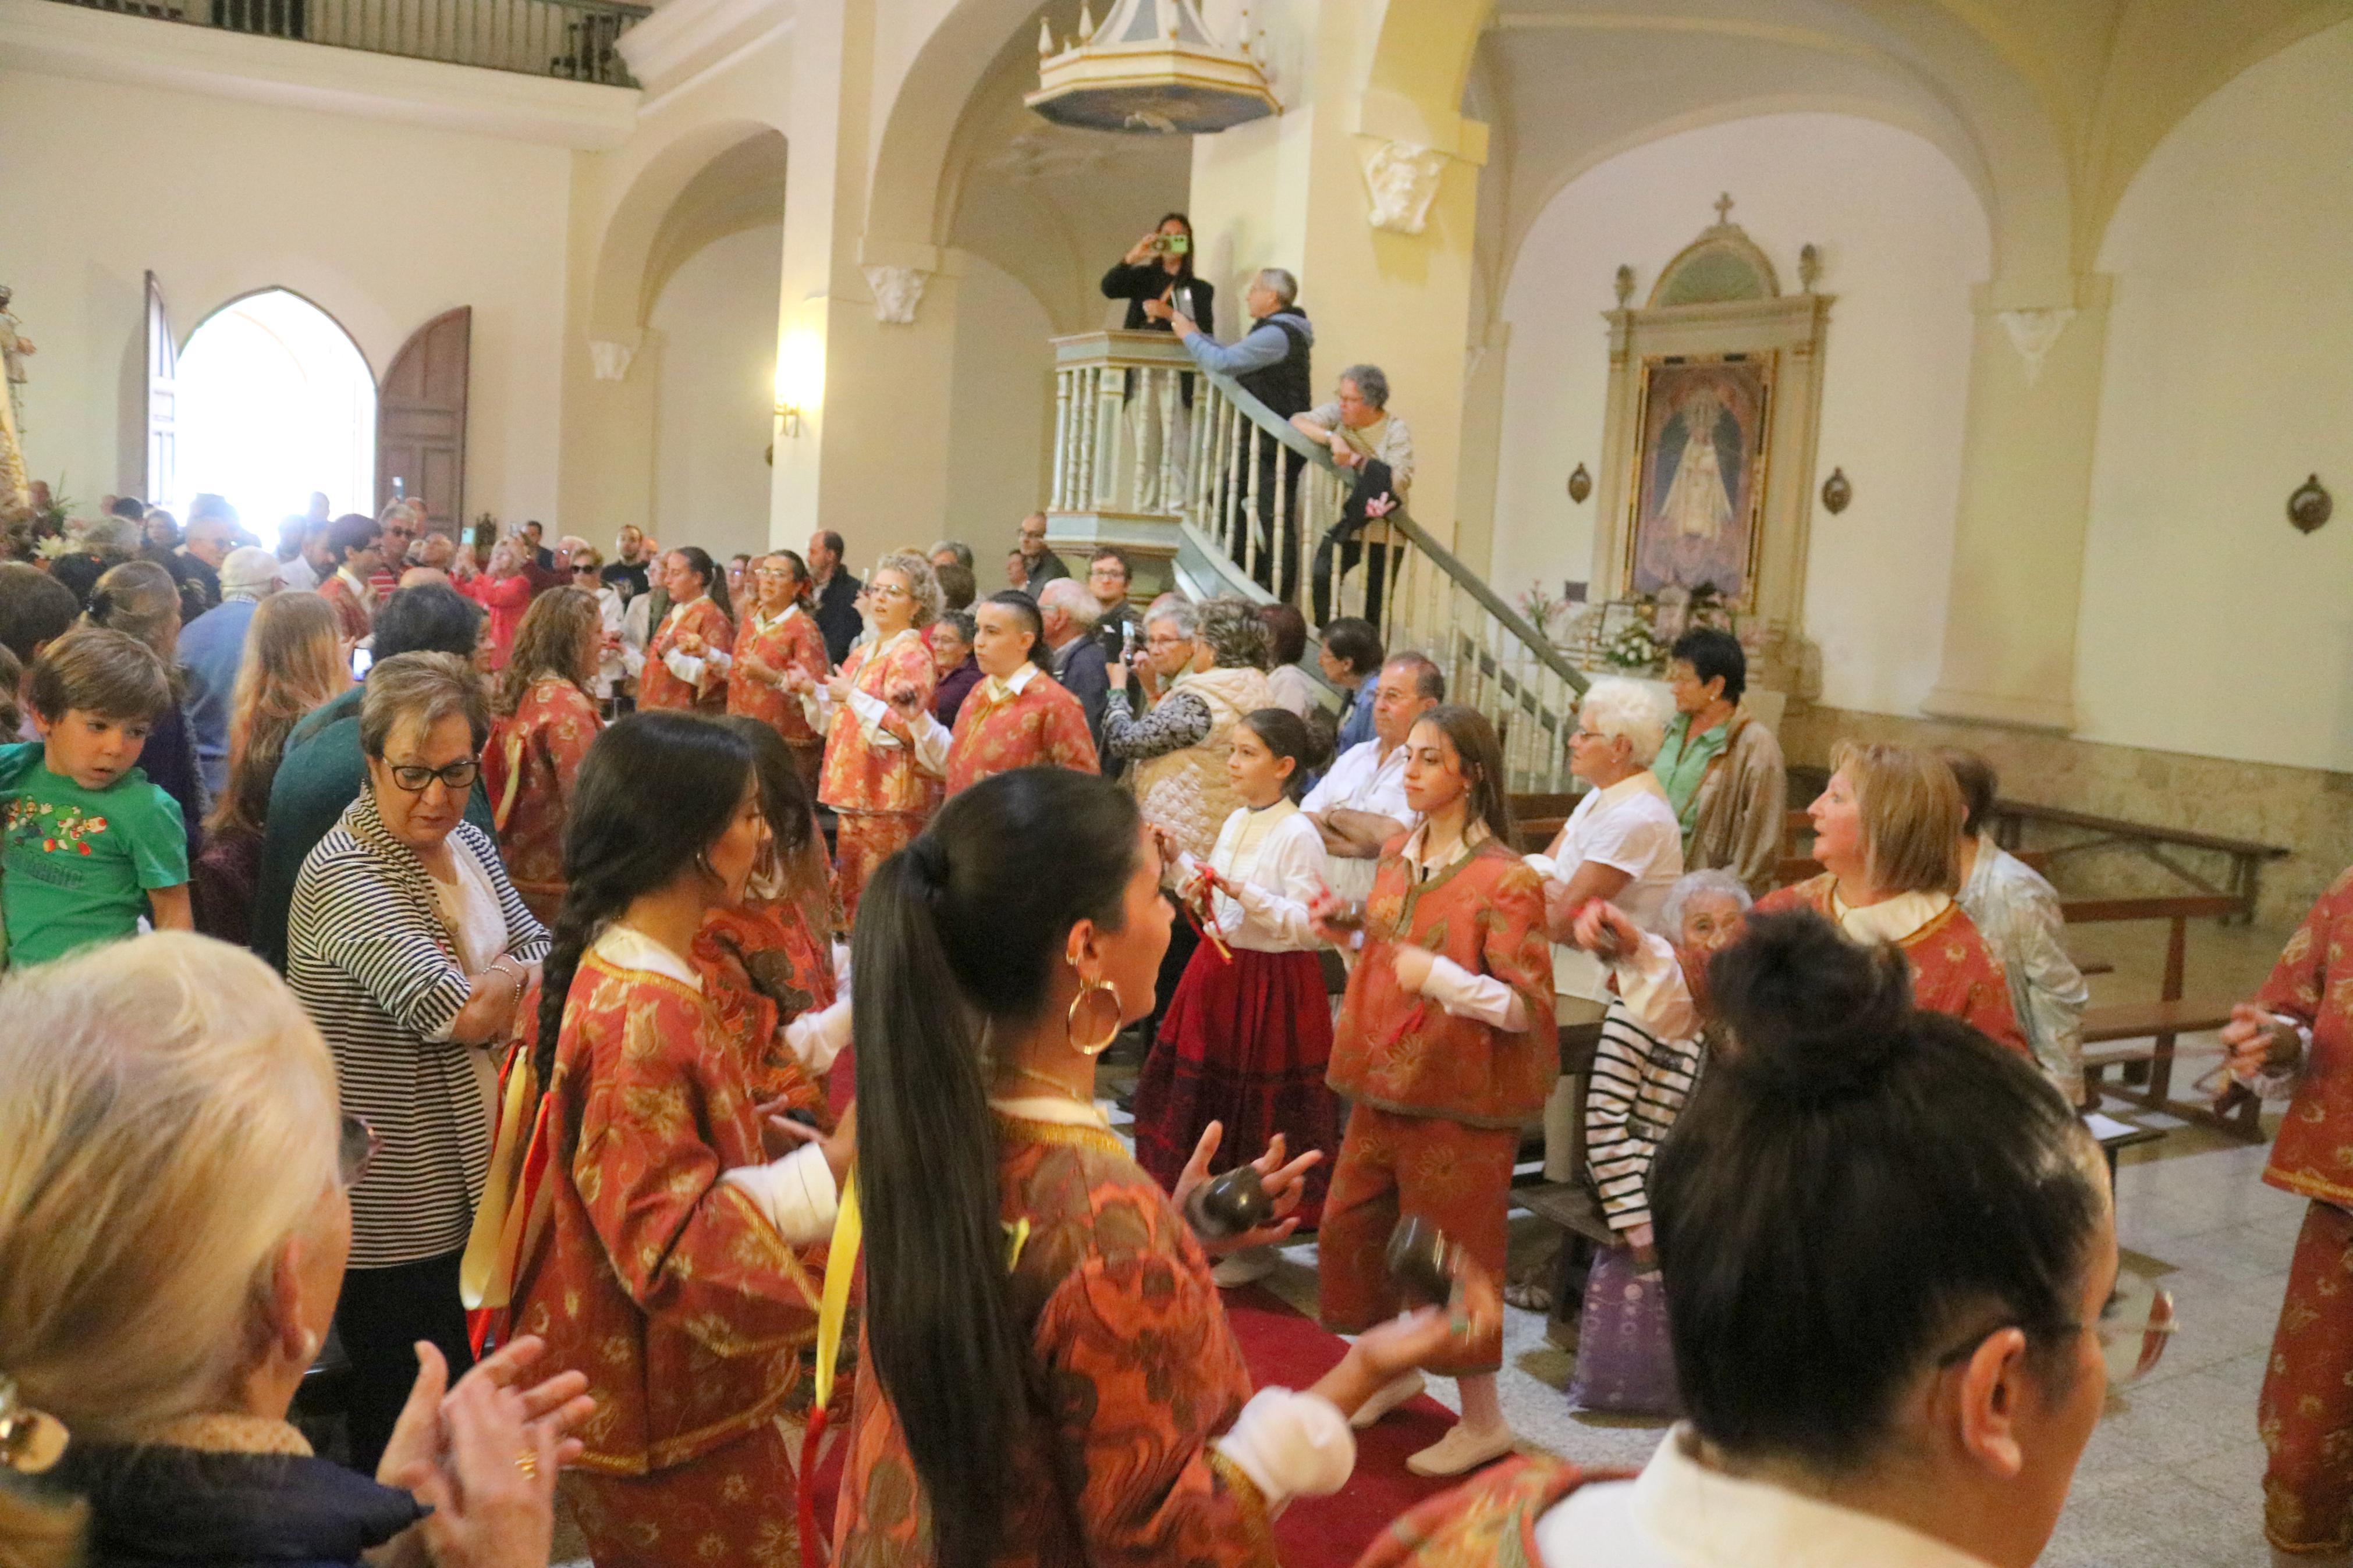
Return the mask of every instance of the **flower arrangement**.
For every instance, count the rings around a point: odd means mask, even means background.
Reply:
[[[1663,650],[1651,621],[1639,613],[1609,637],[1601,645],[1599,651],[1601,661],[1612,668],[1631,673],[1654,673],[1663,662]]]
[[[1567,599],[1548,595],[1542,581],[1532,583],[1516,602],[1516,607],[1547,641],[1554,640],[1554,623],[1566,615],[1572,607]]]

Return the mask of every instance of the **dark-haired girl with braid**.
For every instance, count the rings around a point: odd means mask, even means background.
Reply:
[[[950,799],[919,839],[878,868],[856,927],[853,975],[865,1328],[837,1524],[835,1561],[871,1568],[1038,1564],[1270,1564],[1269,1516],[1291,1498],[1336,1490],[1354,1465],[1346,1414],[1408,1366],[1499,1320],[1492,1282],[1467,1277],[1453,1311],[1430,1310],[1373,1329],[1311,1391],[1252,1390],[1202,1250],[1179,1212],[1215,1150],[1216,1129],[1204,1138],[1174,1197],[1129,1157],[1095,1107],[1094,1059],[1123,1026],[1148,1013],[1172,916],[1158,890],[1162,860],[1130,795],[1092,774],[1034,767],[995,775]],[[1276,1148],[1256,1162],[1287,1213],[1311,1154],[1286,1164]],[[1035,846],[1055,843],[1053,875],[1039,875]],[[1236,1247],[1270,1240],[1287,1221],[1232,1239]]]
[[[580,770],[565,840],[566,893],[544,969],[531,1063],[544,1088],[513,1223],[512,1329],[543,1336],[554,1363],[587,1372],[600,1411],[567,1492],[598,1568],[684,1564],[754,1568],[790,1551],[795,1467],[776,1416],[798,1382],[801,1350],[814,1337],[820,1285],[794,1252],[829,1235],[849,1131],[810,1144],[794,1124],[763,1118],[740,1043],[730,1039],[690,952],[712,910],[740,903],[769,835],[751,746],[728,727],[687,715],[638,712],[602,732]]]

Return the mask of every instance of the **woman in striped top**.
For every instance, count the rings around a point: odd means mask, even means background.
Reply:
[[[1694,1090],[1705,1061],[1704,970],[1707,959],[1739,937],[1751,900],[1745,887],[1727,871],[1711,870],[1687,874],[1672,887],[1662,909],[1662,924],[1678,934],[1673,947],[1607,903],[1589,904],[1577,922],[1578,943],[1588,951],[1615,951],[1611,967],[1618,993],[1606,1012],[1588,1095],[1585,1118],[1588,1163],[1609,1226],[1646,1271],[1656,1265],[1647,1186],[1654,1155]]]
[[[353,1194],[353,1239],[337,1322],[354,1374],[350,1413],[354,1465],[373,1472],[416,1376],[415,1342],[433,1341],[458,1373],[471,1363],[459,1291],[459,1265],[489,1165],[496,1068],[491,1047],[505,1039],[548,938],[509,880],[490,836],[461,819],[490,725],[479,679],[465,661],[448,654],[413,653],[383,660],[368,675],[359,726],[368,784],[302,863],[289,919],[289,982],[333,1052],[344,1107],[368,1119],[385,1143],[370,1182]]]

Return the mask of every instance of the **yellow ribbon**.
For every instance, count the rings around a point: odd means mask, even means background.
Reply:
[[[862,1226],[854,1169],[845,1180],[828,1250],[818,1325],[814,1396],[815,1409],[823,1410],[828,1404],[845,1323],[851,1281],[862,1241]]]

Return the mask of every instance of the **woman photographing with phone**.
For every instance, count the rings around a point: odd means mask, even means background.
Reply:
[[[1166,312],[1157,318],[1146,313],[1145,301],[1157,301],[1191,319],[1204,332],[1213,332],[1215,288],[1195,276],[1192,231],[1186,215],[1170,212],[1104,275],[1100,287],[1105,298],[1128,301],[1123,326],[1124,331],[1168,332],[1174,331]],[[1142,382],[1131,372],[1125,384],[1126,413],[1136,451],[1138,483],[1147,510],[1156,505],[1164,441],[1173,457],[1180,494],[1187,463],[1192,390],[1188,377],[1168,373],[1147,373]]]
[[[856,1177],[864,1219],[864,1331],[833,1560],[865,1564],[1271,1563],[1268,1518],[1292,1497],[1335,1491],[1354,1468],[1346,1415],[1412,1364],[1496,1331],[1501,1317],[1491,1281],[1474,1270],[1462,1278],[1453,1311],[1429,1310],[1372,1328],[1311,1391],[1252,1390],[1200,1245],[1179,1215],[1216,1151],[1213,1127],[1171,1196],[1129,1157],[1095,1107],[1094,1059],[1124,1026],[1146,1013],[1170,925],[1159,855],[1131,796],[1102,778],[1056,768],[994,775],[951,798],[912,847],[883,862],[868,888],[852,969],[860,1130]],[[1284,1164],[1276,1148],[1258,1160],[1273,1222],[1227,1239],[1234,1247],[1280,1240],[1312,1154]],[[1053,875],[1040,876],[1032,847],[1050,837],[1058,846]]]

